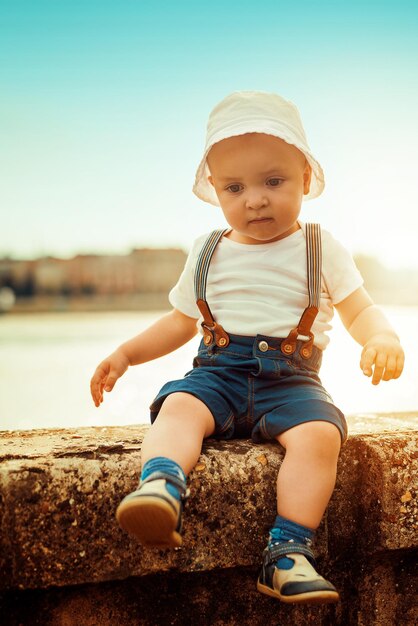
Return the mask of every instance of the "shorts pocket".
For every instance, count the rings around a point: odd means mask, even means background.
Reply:
[[[217,354],[208,355],[208,354],[204,352],[202,353],[198,353],[198,354],[193,360],[193,368],[206,367],[215,365]]]
[[[297,369],[291,361],[287,359],[282,358],[274,360],[274,365],[277,371],[277,375],[282,378],[294,375],[297,371]]]

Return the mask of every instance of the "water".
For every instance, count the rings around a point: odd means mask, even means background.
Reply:
[[[99,408],[95,407],[90,397],[89,382],[98,362],[128,338],[140,333],[162,313],[103,312],[99,313],[73,313],[18,315],[0,316],[0,430],[60,427],[101,426],[149,423],[149,404],[165,381],[181,376],[189,369],[199,341],[197,337],[174,353],[152,362],[129,369]],[[346,414],[411,411],[418,411],[418,352],[418,307],[384,307],[385,312],[400,336],[406,352],[405,371],[399,380],[380,383],[376,388],[361,372],[359,366],[361,347],[353,341],[336,315],[329,348],[325,351],[321,375],[322,381],[333,397],[335,402]]]

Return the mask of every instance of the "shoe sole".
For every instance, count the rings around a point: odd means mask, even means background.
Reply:
[[[182,537],[176,530],[178,522],[178,515],[169,504],[159,497],[155,497],[151,496],[140,496],[121,502],[116,512],[116,518],[121,528],[137,539],[142,544],[148,547],[171,548],[182,546]]]
[[[290,596],[283,596],[278,590],[273,590],[269,587],[264,585],[258,581],[257,584],[257,590],[264,594],[277,599],[285,603],[310,604],[324,604],[335,603],[339,601],[339,596],[338,592],[328,591],[330,590],[316,591],[303,593]]]

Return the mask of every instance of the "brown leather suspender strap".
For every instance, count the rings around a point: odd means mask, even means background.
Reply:
[[[209,345],[214,341],[220,347],[226,347],[229,343],[229,337],[225,330],[214,319],[206,299],[206,290],[207,278],[210,262],[217,245],[223,236],[229,229],[217,230],[210,233],[201,250],[197,261],[194,280],[196,303],[203,318],[202,326],[204,335],[204,344]]]
[[[321,231],[319,224],[306,223],[306,230],[307,274],[309,301],[308,306],[304,311],[300,319],[297,327],[291,330],[287,338],[282,342],[281,347],[282,353],[290,355],[296,350],[296,343],[299,336],[309,337],[299,354],[304,358],[309,358],[312,353],[314,338],[311,328],[319,310],[321,293],[322,259]]]

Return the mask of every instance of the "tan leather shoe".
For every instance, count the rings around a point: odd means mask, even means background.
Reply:
[[[287,542],[274,545],[270,548],[266,548],[263,554],[263,566],[257,584],[257,589],[263,593],[287,603],[311,603],[316,604],[338,602],[339,594],[333,585],[317,573],[314,566],[315,562],[312,551],[305,545],[292,542]],[[285,556],[293,561],[292,569],[281,569],[276,566],[277,559]]]
[[[171,476],[159,472],[151,474],[146,480],[141,482],[137,490],[126,496],[117,508],[116,517],[120,526],[142,544],[147,547],[172,548],[182,545],[181,529],[182,525],[182,503],[189,496],[183,482]],[[179,491],[181,495],[180,501],[167,491],[167,482],[173,484]]]

